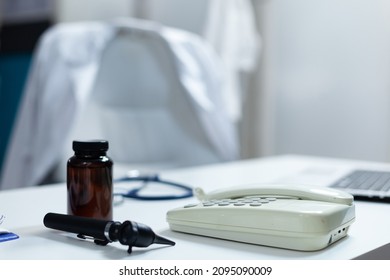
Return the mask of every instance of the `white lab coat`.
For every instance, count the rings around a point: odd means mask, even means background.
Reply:
[[[242,105],[245,99],[245,81],[240,80],[240,76],[254,71],[258,63],[258,59],[261,49],[261,38],[257,31],[255,18],[254,7],[250,0],[213,0],[208,2],[208,12],[204,26],[202,35],[206,41],[210,44],[219,55],[223,64],[226,81],[224,94],[226,95],[225,102],[229,117],[238,122],[242,117]]]
[[[76,116],[90,96],[95,77],[99,68],[99,60],[105,47],[116,35],[120,28],[134,28],[148,32],[155,32],[165,42],[169,45],[176,62],[179,78],[184,88],[210,141],[224,161],[238,159],[239,153],[238,139],[234,123],[227,117],[222,96],[221,70],[213,53],[204,42],[194,35],[148,22],[127,19],[109,22],[92,22],[59,24],[47,31],[42,37],[36,50],[29,77],[3,166],[0,189],[9,189],[39,184],[60,159],[64,145],[70,145],[66,140]],[[199,76],[199,71],[204,73]],[[202,79],[208,77],[207,81]]]
[[[255,15],[255,8],[252,0],[198,0],[194,1],[172,0],[148,0],[150,1],[139,1],[140,8],[148,12],[145,16],[149,19],[160,22],[166,25],[186,30],[199,35],[203,38],[210,44],[220,57],[223,64],[223,71],[226,78],[224,93],[225,96],[224,101],[230,118],[239,123],[243,114],[242,109],[242,105],[245,101],[245,94],[247,90],[249,74],[255,70],[258,65],[258,60],[261,49],[261,37],[257,30]]]

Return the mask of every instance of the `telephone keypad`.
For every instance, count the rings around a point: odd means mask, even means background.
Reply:
[[[218,199],[220,200],[215,199],[207,201],[202,202],[201,204],[203,207],[220,206],[228,206],[230,205],[239,207],[246,206],[256,207],[276,201],[277,199],[273,197],[242,197],[244,198],[230,199]],[[195,203],[196,204],[189,204],[184,206],[184,208],[189,208],[194,207],[200,205]]]
[[[207,201],[202,202],[202,206],[206,207],[217,206],[228,206],[230,205],[239,207],[242,206],[247,206],[256,207],[269,203],[276,201],[276,198],[272,197],[242,197],[244,198],[230,199],[221,199],[217,200],[215,199]]]

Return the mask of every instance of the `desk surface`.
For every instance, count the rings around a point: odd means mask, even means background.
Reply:
[[[66,190],[65,183],[40,187],[30,187],[16,190],[0,192],[0,213],[7,216],[2,226],[18,234],[20,238],[16,240],[0,243],[0,259],[140,259],[147,260],[166,259],[170,260],[179,259],[220,259],[265,259],[270,260],[285,259],[350,259],[390,242],[390,220],[388,216],[390,204],[356,201],[356,220],[350,229],[349,235],[326,249],[314,252],[301,252],[240,243],[174,232],[170,231],[165,216],[168,210],[196,201],[195,197],[179,200],[154,202],[133,200],[129,199],[114,208],[114,219],[118,221],[131,220],[149,225],[155,232],[176,242],[176,246],[170,247],[155,245],[146,248],[134,248],[133,253],[128,255],[125,247],[116,242],[105,246],[98,246],[89,241],[80,240],[68,234],[45,228],[42,222],[44,215],[49,212],[66,213]],[[302,183],[325,185],[333,181],[344,170],[356,167],[382,168],[390,170],[390,164],[373,163],[299,156],[278,156],[237,162],[167,171],[160,174],[162,178],[202,187],[207,191],[222,188],[244,184],[274,182],[296,182],[298,173],[310,173]]]

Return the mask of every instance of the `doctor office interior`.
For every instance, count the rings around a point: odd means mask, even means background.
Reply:
[[[155,171],[286,154],[295,154],[390,162],[390,2],[381,0],[368,1],[358,0],[144,0],[55,0],[0,0],[0,74],[1,134],[0,145],[1,189],[15,188],[64,181],[66,160],[73,154],[71,143],[73,139],[107,139],[110,144],[109,153],[118,168],[128,169],[133,168]]]

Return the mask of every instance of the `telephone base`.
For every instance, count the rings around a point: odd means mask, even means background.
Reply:
[[[193,234],[203,236],[246,243],[294,250],[303,251],[315,251],[323,249],[348,235],[349,226],[354,222],[351,221],[330,232],[326,233],[311,234],[291,233],[259,230],[251,232],[244,232],[232,229],[228,230],[224,228],[217,229],[203,228],[198,226],[191,226],[171,223],[170,226],[171,230],[179,232]]]

